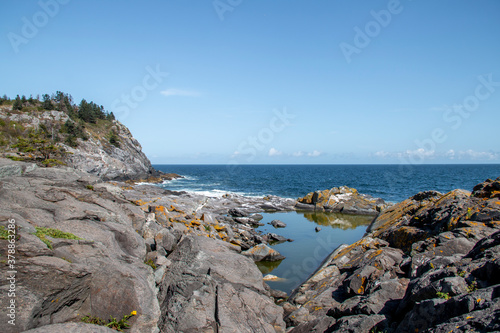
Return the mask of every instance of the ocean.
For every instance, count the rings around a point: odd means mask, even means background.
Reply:
[[[444,193],[456,188],[461,188],[471,191],[475,185],[489,178],[496,178],[500,176],[500,165],[419,165],[415,166],[383,165],[247,165],[237,166],[215,165],[153,165],[158,170],[177,173],[186,178],[163,182],[160,186],[170,190],[195,192],[217,197],[229,192],[251,196],[274,195],[291,198],[299,198],[310,192],[344,185],[355,188],[360,192],[392,202],[399,202],[421,191],[436,190]],[[256,229],[264,234],[272,231],[295,241],[270,245],[287,258],[279,262],[261,262],[256,264],[264,275],[271,274],[280,278],[275,281],[266,281],[272,288],[290,293],[313,273],[325,258],[341,244],[352,244],[363,236],[373,217],[355,216],[335,213],[293,212],[262,213],[264,225]],[[286,228],[276,229],[269,224],[273,219],[279,219],[287,224]],[[316,232],[315,227],[320,227],[322,231]]]
[[[500,164],[484,164],[482,165],[153,165],[160,171],[177,173],[185,177],[180,179],[166,182],[160,186],[170,190],[187,191],[202,193],[214,196],[219,196],[229,192],[245,195],[256,196],[273,195],[290,198],[299,198],[311,192],[345,185],[356,189],[361,193],[368,194],[392,202],[399,202],[421,191],[434,190],[444,193],[454,189],[459,188],[471,191],[475,185],[487,179],[500,177]]]

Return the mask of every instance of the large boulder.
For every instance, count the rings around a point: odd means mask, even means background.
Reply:
[[[224,242],[211,240],[204,237],[196,237],[188,236],[183,240],[169,257],[172,263],[161,285],[158,297],[161,308],[161,318],[159,322],[159,329],[164,332],[284,332],[283,309],[275,305],[272,299],[268,295],[263,284],[262,275],[255,265],[252,260],[241,255],[234,251]]]
[[[365,194],[361,194],[355,189],[344,186],[340,187],[335,187],[329,190],[311,192],[304,197],[298,199],[296,208],[300,210],[314,210],[330,212],[337,212],[356,215],[377,215],[380,211],[389,205],[383,200],[379,198],[374,198]]]

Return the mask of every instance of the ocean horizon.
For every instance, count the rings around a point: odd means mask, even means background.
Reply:
[[[345,186],[356,188],[359,192],[381,198],[391,202],[398,202],[423,191],[434,190],[444,193],[458,188],[471,191],[474,186],[489,178],[495,179],[500,176],[500,164],[429,164],[413,165],[391,164],[241,164],[153,164],[157,170],[176,173],[184,177],[170,181],[166,181],[160,186],[166,189],[204,194],[210,196],[221,196],[227,193],[233,193],[248,196],[258,196],[273,195],[289,198],[298,198],[314,191],[329,189],[333,187]]]

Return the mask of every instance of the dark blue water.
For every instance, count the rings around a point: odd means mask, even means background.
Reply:
[[[275,195],[283,197],[296,198],[301,197],[312,191],[322,190],[344,185],[355,188],[360,192],[394,202],[401,201],[421,191],[434,190],[445,192],[458,188],[470,190],[477,184],[489,178],[495,179],[500,176],[500,165],[488,165],[237,165],[154,165],[156,169],[166,172],[175,172],[187,178],[166,182],[162,186],[168,189],[200,192],[213,195],[220,195],[230,192],[254,196]]]

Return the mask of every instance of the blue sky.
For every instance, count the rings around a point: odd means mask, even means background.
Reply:
[[[103,105],[131,130],[153,163],[430,163],[500,163],[500,2],[495,0],[470,1],[458,0],[323,1],[247,0],[186,1],[100,1],[43,0],[39,1],[1,1],[0,94],[9,96],[50,93],[60,90],[72,94],[77,103],[83,98]]]

